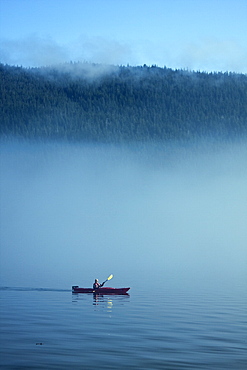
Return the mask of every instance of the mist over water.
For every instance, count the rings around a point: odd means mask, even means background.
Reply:
[[[108,285],[117,287],[130,286],[134,288],[141,284],[174,286],[181,287],[211,284],[229,285],[247,282],[246,268],[247,262],[247,165],[247,147],[245,142],[227,144],[202,142],[196,146],[173,144],[165,145],[123,146],[83,144],[13,142],[1,142],[0,197],[1,286],[34,287],[70,289],[71,285],[90,286],[96,277],[103,281],[113,272],[114,280]]]

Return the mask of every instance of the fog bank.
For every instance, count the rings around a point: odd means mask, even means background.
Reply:
[[[195,147],[171,145],[167,146],[125,147],[105,145],[78,145],[48,143],[44,144],[9,141],[1,144],[0,192],[1,256],[1,286],[50,287],[70,288],[72,284],[90,286],[96,276],[103,281],[110,273],[115,274],[111,286],[134,286],[143,281],[156,285],[160,283],[181,285],[187,281],[226,281],[242,278],[246,280],[247,210],[247,143],[203,145]]]

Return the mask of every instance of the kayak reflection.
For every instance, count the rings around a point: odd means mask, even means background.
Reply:
[[[99,306],[96,308],[100,308],[101,307],[107,310],[107,312],[112,312],[113,308],[114,305],[119,303],[121,301],[126,300],[129,296],[129,294],[127,292],[126,294],[118,295],[109,295],[97,294],[93,294],[93,305],[95,306]]]
[[[129,299],[130,295],[128,293],[124,294],[91,294],[87,294],[73,293],[72,296],[72,302],[76,303],[83,302],[83,307],[86,307],[84,303],[91,304],[92,304],[94,308],[95,311],[102,310],[111,313],[113,312],[113,307],[115,307],[119,305],[123,305],[129,301]]]
[[[93,305],[96,306],[100,305],[102,302],[106,306],[107,312],[112,312],[113,304],[113,300],[108,297],[102,295],[94,294],[93,299]]]

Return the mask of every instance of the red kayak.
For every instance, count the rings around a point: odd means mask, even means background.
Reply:
[[[72,293],[85,293],[104,294],[127,294],[127,293],[130,288],[119,288],[105,287],[101,287],[97,289],[89,288],[81,288],[78,286],[72,286]]]

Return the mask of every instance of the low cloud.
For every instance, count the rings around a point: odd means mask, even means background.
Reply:
[[[40,37],[36,35],[31,35],[31,36],[17,40],[0,40],[0,59],[2,63],[13,65],[21,65],[25,67],[35,67],[51,65],[63,63],[71,61],[85,61],[93,63],[110,64],[118,65],[131,63],[134,59],[132,56],[132,50],[130,45],[112,40],[107,40],[100,37],[91,38],[83,36],[69,44],[60,44],[49,37]]]
[[[100,37],[88,38],[90,37],[82,36],[77,40],[71,44],[71,52],[74,56],[74,60],[83,60],[90,61],[95,63],[112,64],[125,64],[130,63],[133,59],[133,52],[131,46],[126,43],[122,43],[115,40],[108,40],[104,38]]]
[[[12,65],[21,65],[25,67],[31,67],[48,66],[72,61],[79,62],[85,62],[109,65],[141,65],[145,64],[150,65],[155,64],[161,67],[165,66],[172,68],[207,71],[230,71],[240,73],[247,73],[247,48],[234,40],[204,39],[194,43],[188,42],[182,42],[178,44],[162,42],[159,43],[151,40],[136,40],[132,42],[126,42],[100,37],[90,37],[86,35],[82,35],[78,38],[68,43],[61,44],[48,36],[42,37],[34,34],[25,38],[9,40],[0,40],[0,62]]]
[[[165,66],[170,68],[197,70],[209,72],[220,71],[230,71],[238,73],[247,73],[247,47],[234,40],[221,40],[212,38],[208,38],[195,42],[186,42],[174,43],[170,42],[169,44],[165,42],[157,43],[149,41],[150,42],[140,42],[135,48],[137,58],[143,62],[138,64],[145,64],[150,65],[155,64],[162,67]]]
[[[215,284],[246,280],[246,227],[247,197],[246,142],[233,144],[218,144],[202,143],[202,147],[164,146],[140,148],[94,145],[79,145],[56,143],[21,143],[9,141],[1,144],[0,181],[0,219],[1,231],[0,236],[1,252],[0,267],[2,284],[7,286],[68,287],[79,281],[93,281],[95,274],[102,277],[114,273],[116,286],[126,278],[126,274],[132,277],[132,284],[143,284],[143,279],[152,276],[152,281],[163,281],[184,286],[185,281],[197,281],[201,284]]]
[[[21,65],[25,67],[35,67],[60,63],[68,61],[69,55],[69,51],[66,47],[62,46],[57,43],[52,39],[47,37],[45,38],[39,37],[35,35],[31,35],[31,36],[17,40],[0,40],[0,58],[2,62],[12,65]]]
[[[184,65],[188,68],[192,70],[221,71],[230,71],[242,73],[247,73],[247,49],[243,48],[239,43],[233,40],[204,39],[199,43],[189,43],[182,48],[177,60],[180,60],[180,65]]]

